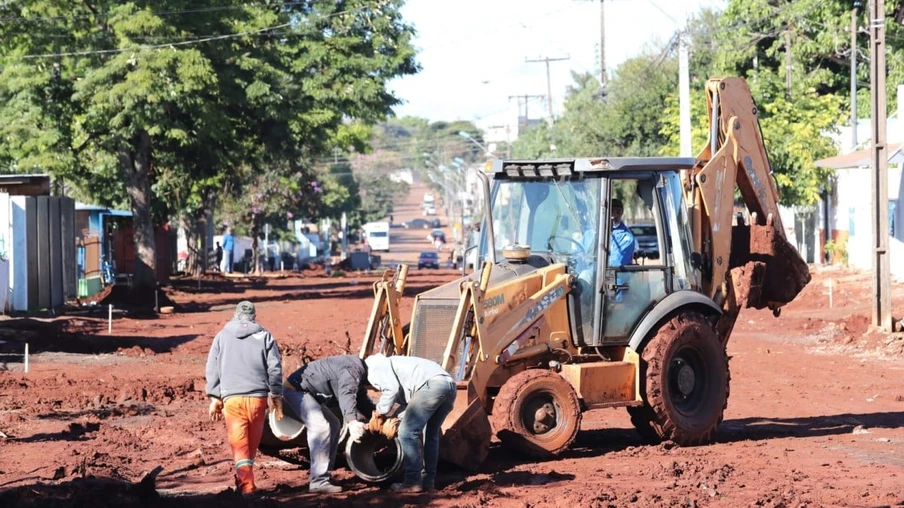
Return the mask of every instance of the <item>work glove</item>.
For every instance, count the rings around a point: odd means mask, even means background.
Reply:
[[[391,418],[386,420],[382,426],[380,433],[390,440],[394,439],[398,434],[400,423],[400,418]]]
[[[363,422],[357,421],[352,421],[347,424],[349,438],[354,442],[360,442],[366,430],[366,426]]]
[[[223,417],[222,410],[223,412],[223,403],[220,399],[216,398],[212,398],[209,408],[209,415],[210,421],[220,421]]]
[[[283,400],[281,395],[276,395],[270,394],[268,401],[268,410],[273,413],[275,413],[275,420],[280,421],[283,417]]]
[[[375,410],[372,414],[372,416],[368,424],[368,430],[373,433],[380,433],[383,426],[386,420],[386,417]]]

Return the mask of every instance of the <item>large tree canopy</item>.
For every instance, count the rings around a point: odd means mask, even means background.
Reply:
[[[335,144],[348,118],[371,122],[386,116],[398,101],[386,88],[388,79],[418,71],[410,42],[413,31],[398,14],[402,0],[313,0],[302,2],[207,0],[101,1],[25,0],[0,7],[0,135],[0,162],[10,171],[48,171],[82,197],[107,204],[128,201],[133,212],[137,250],[136,284],[153,284],[155,252],[152,211],[159,222],[180,214],[197,215],[209,209],[225,190],[238,208],[254,209],[256,200],[276,187],[284,205],[303,211],[305,200],[318,200],[319,193],[309,192],[314,160]]]

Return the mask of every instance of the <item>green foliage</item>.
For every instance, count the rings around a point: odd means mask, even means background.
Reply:
[[[140,0],[126,3],[72,2],[60,0],[24,0],[3,4],[0,31],[0,164],[6,171],[46,171],[78,188],[78,193],[105,205],[131,201],[137,237],[142,230],[147,243],[139,246],[139,256],[153,264],[153,235],[148,235],[152,210],[158,223],[180,216],[196,217],[220,202],[228,202],[231,215],[249,220],[291,213],[309,213],[320,204],[312,162],[335,146],[362,151],[369,132],[364,124],[383,119],[399,101],[385,86],[390,79],[418,71],[411,42],[414,30],[400,18],[401,0],[363,0],[248,3],[236,0]]]
[[[705,85],[710,77],[737,75],[746,78],[759,110],[760,124],[783,205],[810,205],[819,197],[830,171],[815,166],[815,161],[838,153],[828,134],[847,117],[849,81],[849,5],[845,2],[816,0],[729,0],[722,14],[702,9],[689,24],[691,85],[692,146],[697,152],[707,144],[709,135]],[[516,157],[535,158],[561,156],[622,156],[679,155],[679,140],[677,82],[677,59],[669,43],[621,63],[611,79],[605,103],[599,99],[599,82],[590,75],[574,75],[574,85],[568,88],[564,111],[553,126],[541,125],[520,136],[513,149]],[[888,18],[889,98],[896,84],[904,81],[904,27]],[[790,38],[792,69],[790,90],[786,89],[786,32]],[[860,90],[860,115],[868,116],[868,90]],[[861,80],[868,80],[868,65],[861,62],[857,72]],[[858,51],[863,54],[868,46],[865,34],[858,35]],[[896,8],[887,4],[889,16]]]
[[[609,83],[607,102],[600,101],[600,83],[590,74],[573,74],[574,84],[567,89],[563,115],[552,126],[542,124],[524,134],[514,143],[513,150],[516,157],[656,156],[668,139],[662,132],[663,105],[677,80],[674,62],[661,62],[655,54],[630,59],[620,66],[616,75]]]
[[[393,211],[393,203],[401,199],[408,194],[408,184],[404,182],[395,182],[382,175],[374,173],[363,173],[359,178],[361,189],[361,203],[358,217],[361,224],[386,219]]]

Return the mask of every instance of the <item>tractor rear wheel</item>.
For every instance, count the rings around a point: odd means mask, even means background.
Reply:
[[[682,446],[693,446],[709,442],[723,417],[729,393],[729,372],[726,352],[709,322],[700,313],[686,312],[677,315],[663,325],[644,347],[641,356],[641,381],[644,403],[642,407],[629,408],[631,420],[643,438],[651,441],[670,440]]]
[[[580,426],[582,415],[577,394],[571,384],[559,375],[548,370],[528,370],[511,377],[501,388],[493,404],[492,420],[493,428],[502,443],[507,447],[526,456],[542,459],[551,458],[568,448],[576,437]]]

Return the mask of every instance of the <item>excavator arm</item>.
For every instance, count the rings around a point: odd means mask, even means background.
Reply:
[[[740,78],[715,78],[707,82],[707,106],[710,122],[710,140],[698,156],[696,168],[684,174],[686,196],[692,219],[694,246],[703,276],[703,291],[722,307],[725,314],[719,327],[724,342],[727,338],[741,307],[770,308],[776,314],[800,292],[810,279],[809,269],[796,250],[788,243],[778,210],[779,194],[774,181],[758,120],[758,112],[746,82]],[[743,214],[735,214],[735,188],[739,191],[742,203],[749,213],[749,225],[745,223]]]

